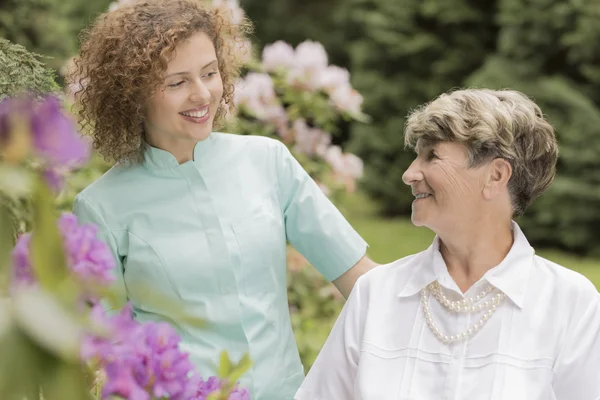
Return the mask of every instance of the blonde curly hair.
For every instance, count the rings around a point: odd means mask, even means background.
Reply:
[[[245,18],[234,23],[226,10],[206,7],[202,0],[145,0],[132,3],[100,15],[90,27],[82,33],[80,50],[66,78],[70,85],[81,88],[75,93],[76,113],[83,130],[91,133],[94,148],[107,160],[139,162],[142,158],[144,133],[143,125],[146,102],[155,92],[162,81],[169,62],[177,45],[199,32],[205,33],[211,40],[215,48],[224,90],[223,96],[215,117],[215,126],[219,127],[228,111],[233,111],[234,84],[240,72],[246,51],[245,40],[252,28],[251,23]]]
[[[512,174],[508,184],[513,208],[513,216],[521,216],[528,206],[548,188],[554,180],[558,155],[558,146],[553,127],[545,118],[539,106],[521,92],[511,90],[466,89],[443,94],[436,99],[412,112],[408,118],[405,130],[405,145],[418,151],[420,147],[441,142],[454,142],[463,144],[466,148],[469,159],[469,167],[477,167],[496,158],[506,159],[512,165]]]

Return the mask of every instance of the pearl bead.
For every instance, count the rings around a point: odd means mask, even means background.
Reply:
[[[484,291],[476,296],[474,300],[470,298],[464,298],[458,301],[450,301],[442,293],[439,285],[437,281],[432,283],[422,290],[421,297],[421,301],[423,305],[423,310],[427,324],[435,336],[443,343],[448,344],[460,340],[465,340],[477,332],[489,319],[496,310],[498,305],[507,297],[501,292],[494,296],[490,301],[486,301],[482,304],[473,304],[494,290],[491,286]],[[429,308],[429,299],[431,294],[442,305],[455,312],[467,312],[479,310],[489,307],[489,308],[480,319],[478,322],[464,332],[454,335],[444,335],[435,324]]]

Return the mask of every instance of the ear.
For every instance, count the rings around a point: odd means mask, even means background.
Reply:
[[[507,189],[508,183],[512,175],[512,166],[506,159],[500,158],[496,158],[491,161],[489,165],[487,177],[483,190],[484,197],[489,200],[493,199],[502,194],[506,193]]]

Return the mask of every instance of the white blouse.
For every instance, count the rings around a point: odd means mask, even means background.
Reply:
[[[600,400],[600,295],[591,282],[581,275],[537,256],[518,226],[513,223],[515,241],[509,253],[499,265],[489,271],[463,295],[449,274],[439,251],[439,238],[425,251],[373,269],[358,280],[327,341],[294,399],[299,400],[468,400]],[[497,290],[507,296],[482,328],[466,340],[445,344],[436,337],[426,322],[421,293],[426,286],[437,279],[446,298],[453,301],[475,296],[491,285],[495,290],[486,297],[490,300]],[[483,312],[457,313],[446,309],[430,294],[427,299],[434,324],[446,335],[455,335],[465,332],[481,319]]]

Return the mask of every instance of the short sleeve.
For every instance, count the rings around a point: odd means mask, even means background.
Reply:
[[[117,306],[122,307],[127,301],[126,293],[123,275],[123,264],[118,252],[116,240],[101,214],[96,210],[92,204],[80,195],[75,198],[73,209],[73,213],[77,216],[79,223],[91,223],[98,227],[98,238],[107,243],[116,261],[116,267],[114,272],[115,280],[113,286],[118,302]],[[112,309],[107,306],[104,307],[108,310]]]
[[[327,280],[331,281],[336,279],[357,263],[366,254],[367,244],[352,227],[288,150],[286,146],[280,142],[275,142],[277,155],[277,172],[280,202],[284,214],[287,239],[310,263],[316,267]]]
[[[362,277],[360,277],[355,285],[338,318],[328,338],[303,383],[294,397],[294,400],[354,400],[354,387],[360,355],[360,345],[362,341],[362,336],[364,320],[363,310],[367,308],[361,296],[360,284]]]
[[[567,400],[571,399],[586,400],[600,400],[600,295],[596,292],[594,297],[585,296],[589,301],[579,301],[575,308],[578,312],[569,329],[554,367],[553,389],[557,400]]]

